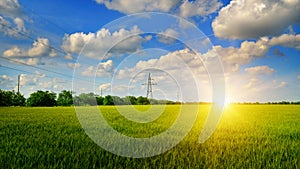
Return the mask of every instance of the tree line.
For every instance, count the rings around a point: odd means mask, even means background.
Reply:
[[[30,95],[27,99],[22,95],[18,92],[12,91],[5,91],[0,89],[0,106],[19,106],[38,107],[42,107],[65,106],[70,106],[74,105],[78,106],[91,105],[91,106],[96,105],[137,105],[160,104],[181,104],[180,102],[176,102],[168,100],[163,100],[149,99],[146,97],[141,96],[137,97],[133,96],[127,96],[122,98],[118,96],[114,96],[108,95],[103,97],[92,93],[82,93],[77,96],[73,96],[72,91],[62,90],[58,95],[54,92],[46,91],[39,90],[35,92],[30,94]]]
[[[79,106],[92,105],[90,106],[97,105],[137,105],[160,104],[183,104],[180,102],[176,102],[168,100],[163,100],[149,99],[146,97],[141,96],[137,97],[133,96],[127,96],[122,98],[118,96],[114,96],[108,95],[103,97],[92,93],[82,93],[77,96],[72,96],[75,94],[71,91],[63,90],[58,95],[54,92],[46,91],[39,90],[35,92],[30,94],[30,96],[26,99],[23,95],[18,92],[12,91],[5,91],[0,89],[0,106],[19,106],[38,107],[42,107],[65,106],[73,106],[71,105]],[[234,104],[271,104],[277,105],[275,104],[287,105],[291,104],[296,105],[300,105],[300,101],[293,102],[285,101],[278,102],[269,102],[265,103],[255,102],[233,103]],[[193,104],[201,104],[201,102],[193,102]],[[187,101],[185,104],[189,104]],[[210,104],[209,102],[205,104]]]

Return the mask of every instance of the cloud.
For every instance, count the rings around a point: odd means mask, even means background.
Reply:
[[[178,32],[173,29],[169,28],[166,31],[162,32],[161,33],[157,35],[158,41],[166,44],[170,44],[174,43],[174,42],[178,37],[179,33],[178,35]]]
[[[38,72],[35,73],[37,74],[30,74],[32,75],[25,74],[21,74],[20,77],[20,85],[23,86],[36,86],[38,81],[45,77],[45,75],[41,74]]]
[[[205,71],[202,62],[197,55],[187,48],[186,49],[178,50],[169,53],[165,55],[161,56],[157,59],[141,60],[136,63],[134,67],[130,68],[126,68],[122,69],[117,72],[117,78],[123,78],[132,77],[139,72],[141,71],[139,70],[151,69],[155,68],[155,69],[168,71],[173,73],[171,74],[180,74],[187,73],[187,71],[181,71],[185,68],[189,67],[189,69],[193,69],[195,72],[200,73]],[[185,76],[189,76],[191,75],[187,75]]]
[[[104,54],[110,49],[109,53],[122,54],[126,53],[133,52],[141,48],[141,43],[146,40],[142,37],[137,35],[133,36],[131,35],[141,33],[141,32],[136,25],[130,30],[126,30],[122,28],[118,31],[112,32],[112,33],[107,29],[103,28],[95,33],[88,33],[86,34],[82,32],[78,32],[73,34],[66,34],[63,39],[62,49],[68,52],[74,53],[81,54],[88,57],[95,58],[99,58],[104,56],[100,56],[101,53]],[[84,50],[82,51],[83,46]],[[119,41],[123,41],[119,43]]]
[[[12,58],[20,62],[30,65],[37,65],[42,63],[41,60],[42,57],[55,57],[57,54],[53,48],[52,48],[50,43],[48,39],[44,38],[39,38],[33,43],[32,47],[26,50],[27,49],[22,49],[16,46],[13,47],[4,51],[3,53],[3,57]]]
[[[274,88],[276,89],[283,88],[289,85],[288,84],[288,83],[284,81],[283,81],[278,84],[279,83],[275,80],[273,80],[273,84],[276,86]]]
[[[26,29],[24,25],[24,21],[18,17],[13,20],[13,22],[4,18],[5,17],[0,16],[0,32],[5,35],[12,37],[17,37],[17,38],[21,37],[20,32],[25,33],[26,31]]]
[[[25,25],[23,19],[19,18],[22,16],[22,12],[21,7],[18,1],[19,0],[1,0],[0,3],[0,32],[8,36],[20,38],[21,37],[20,33],[26,33],[26,30]]]
[[[128,14],[140,12],[153,11],[169,12],[178,2],[181,2],[178,0],[165,0],[161,1],[155,0],[148,0],[144,1],[138,0],[96,0],[96,2],[100,4],[104,4],[108,9],[116,10],[123,13]]]
[[[187,18],[189,17],[196,16],[206,16],[217,11],[222,5],[222,3],[217,0],[196,0],[194,1],[184,0],[183,4],[181,4],[180,9],[180,16]]]
[[[65,79],[61,78],[50,78],[46,76],[46,74],[37,71],[32,74],[22,74],[20,75],[20,79],[21,93],[27,95],[28,95],[33,92],[34,92],[38,89],[39,90],[47,90],[60,91],[64,89],[70,90],[71,88],[71,83],[67,83],[69,82]]]
[[[107,60],[106,62],[102,62],[98,64],[98,68],[97,66],[90,66],[85,69],[81,74],[84,76],[94,76],[95,74],[95,72],[98,77],[110,77],[112,75],[113,71],[113,61],[111,60]]]
[[[73,58],[73,56],[72,55],[68,53],[68,54],[65,55],[65,59],[70,60],[74,59]]]
[[[53,90],[57,91],[66,90],[70,90],[71,86],[70,87],[71,83],[67,83],[69,82],[65,79],[59,78],[52,78],[50,79],[43,79],[45,80],[39,79],[39,80],[36,85],[37,85],[38,88],[45,90]]]
[[[17,60],[19,61],[27,64],[28,65],[37,65],[42,64],[40,58],[29,58],[26,60]]]
[[[21,7],[18,1],[19,0],[1,0],[0,3],[0,15],[5,15],[16,16],[21,14]]]
[[[296,48],[296,49],[300,50],[300,34],[296,35],[290,34],[283,34],[277,37],[273,37],[272,39],[270,39],[269,45],[271,46],[275,46],[279,45],[292,48]]]
[[[107,83],[103,84],[98,87],[99,91],[104,90],[106,90],[110,88],[111,86],[111,84],[110,83]]]
[[[56,56],[56,53],[54,49],[52,49],[50,42],[47,38],[39,38],[33,43],[32,48],[31,48],[27,50],[21,49],[19,47],[15,46],[3,52],[3,56],[6,57],[20,58],[21,57],[39,57],[48,56],[52,57]]]
[[[300,11],[299,9],[300,5],[300,1],[296,0],[282,0],[278,1],[260,0],[232,0],[228,5],[224,7],[220,10],[218,15],[215,19],[212,24],[213,30],[216,36],[220,38],[238,39],[257,38],[265,36],[270,36],[277,35],[281,33],[287,28],[291,25],[295,24],[300,22]]]
[[[81,65],[80,63],[68,63],[67,66],[72,69],[78,68],[82,66]]]
[[[26,29],[24,25],[24,21],[20,18],[18,17],[14,19],[14,23],[16,24],[17,28],[17,30],[22,32],[26,32]]]
[[[256,91],[258,91],[258,88],[257,87],[262,83],[259,79],[255,78],[251,78],[248,83],[244,86],[244,88],[249,89]]]
[[[3,56],[6,57],[22,57],[27,55],[27,52],[25,50],[18,48],[20,47],[15,46],[3,52]]]
[[[276,71],[274,69],[269,67],[265,65],[262,66],[258,66],[247,68],[245,70],[246,72],[253,75],[262,74],[270,75],[271,74]]]
[[[14,79],[6,75],[1,75],[0,78],[0,83],[1,87],[8,87],[14,83]]]
[[[170,52],[157,58],[153,58],[146,60],[136,60],[131,63],[132,66],[128,67],[128,65],[123,66],[119,66],[115,74],[115,78],[112,89],[118,93],[123,92],[124,95],[143,95],[146,91],[145,87],[140,84],[145,84],[148,76],[148,73],[151,72],[151,76],[154,80],[153,82],[158,84],[153,87],[154,95],[158,96],[158,98],[163,99],[169,98],[176,99],[176,93],[180,90],[182,94],[183,100],[197,100],[201,97],[206,100],[210,100],[210,97],[206,97],[210,90],[209,86],[204,88],[204,85],[210,85],[208,84],[203,84],[202,81],[208,79],[208,75],[199,55],[196,54],[192,51],[187,48],[186,49],[178,50]],[[131,60],[126,60],[126,62],[131,62]],[[129,87],[131,90],[127,91]],[[202,94],[198,95],[200,93],[200,89]],[[168,92],[173,91],[175,92]]]
[[[52,79],[53,83],[66,83],[68,81],[66,79],[60,78],[54,78]]]
[[[150,11],[159,12],[166,12],[173,13],[178,11],[173,10],[178,7],[179,7],[178,15],[179,15],[186,18],[194,16],[206,16],[217,11],[222,5],[222,3],[217,0],[210,0],[212,1],[204,0],[198,0],[192,1],[186,0],[182,1],[178,0],[164,0],[160,1],[156,0],[148,0],[144,1],[138,0],[96,0],[97,3],[105,5],[108,9],[110,9],[118,11],[122,13],[129,14],[143,12],[152,12]]]
[[[246,41],[242,42],[239,48],[236,48],[231,46],[227,48],[223,48],[223,47],[218,45],[213,47],[211,51],[217,53],[220,57],[223,63],[224,68],[226,73],[234,72],[238,72],[241,64],[247,64],[251,62],[254,58],[264,56],[269,49],[268,40],[269,39],[261,39],[256,42]]]
[[[28,50],[28,56],[32,57],[43,56],[48,56],[52,57],[56,56],[56,51],[51,48],[50,41],[46,38],[39,38],[33,43],[33,47],[32,48]]]
[[[211,47],[213,48],[208,53],[212,52],[217,52],[221,59],[226,73],[235,72],[239,71],[239,67],[243,64],[244,65],[249,63],[254,59],[260,57],[265,56],[271,47],[276,46],[282,46],[294,48],[298,50],[300,50],[300,35],[281,34],[280,36],[271,38],[263,37],[256,41],[245,41],[240,44],[240,45],[241,46],[236,48],[231,46],[226,48],[225,48],[219,45]]]

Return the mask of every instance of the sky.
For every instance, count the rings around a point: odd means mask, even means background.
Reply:
[[[17,90],[17,80],[20,75],[20,92],[27,97],[33,92],[40,90],[46,90],[58,93],[62,90],[72,90],[76,94],[92,92],[101,95],[117,95],[123,97],[128,95],[145,96],[147,89],[147,78],[151,73],[153,98],[183,101],[211,101],[224,95],[226,102],[237,102],[300,101],[300,0],[294,0],[210,0],[166,0],[162,1],[152,0],[139,1],[135,0],[69,0],[59,1],[45,0],[41,1],[33,0],[28,1],[20,0],[0,0],[0,90]]]

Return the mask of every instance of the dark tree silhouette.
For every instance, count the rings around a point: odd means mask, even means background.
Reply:
[[[49,107],[56,106],[56,93],[47,91],[42,91],[38,90],[38,91],[31,94],[30,93],[30,97],[27,99],[26,104],[27,106],[36,107],[40,107],[38,106],[45,107]]]
[[[60,92],[58,96],[57,103],[58,106],[69,106],[73,105],[73,100],[72,93],[73,92],[64,90]]]

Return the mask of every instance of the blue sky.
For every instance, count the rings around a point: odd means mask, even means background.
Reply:
[[[175,1],[171,0],[162,1],[102,0],[55,1],[47,0],[42,1],[4,0],[0,2],[0,88],[6,90],[16,90],[18,74],[21,78],[20,92],[26,96],[37,90],[47,90],[57,92],[64,90],[73,90],[78,94],[82,92],[94,92],[98,94],[102,91],[104,95],[110,94],[122,96],[131,95],[137,96],[146,94],[146,86],[142,85],[146,81],[149,71],[157,85],[153,86],[153,94],[155,98],[164,99],[190,101],[211,101],[214,92],[211,78],[217,77],[222,70],[225,82],[224,86],[227,102],[261,101],[261,102],[286,100],[293,101],[300,100],[300,2],[296,0],[280,0],[276,1],[260,0],[251,0],[247,1],[237,0],[228,1],[212,0]],[[221,65],[212,63],[210,58],[219,57]],[[161,12],[158,16],[150,12]],[[189,38],[186,43],[181,40]]]

